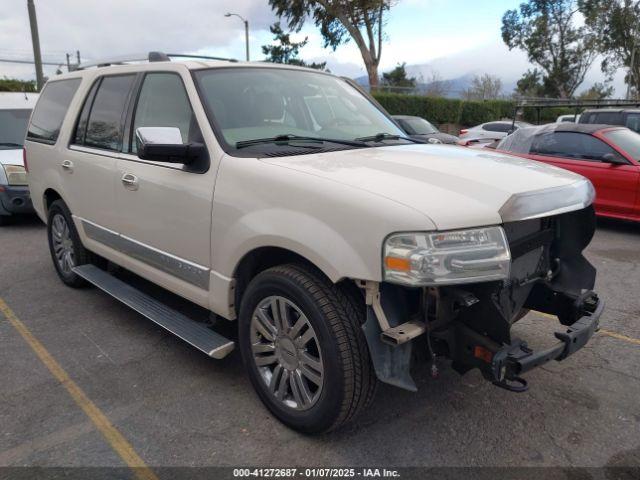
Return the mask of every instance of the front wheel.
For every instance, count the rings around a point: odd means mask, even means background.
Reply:
[[[324,432],[338,427],[351,419],[371,402],[375,389],[376,380],[361,326],[364,319],[364,306],[312,269],[295,265],[286,265],[272,268],[261,273],[250,283],[242,299],[239,320],[239,340],[241,353],[251,381],[263,403],[280,421],[297,430],[309,433]]]

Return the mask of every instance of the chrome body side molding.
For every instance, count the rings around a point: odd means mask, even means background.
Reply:
[[[158,269],[174,276],[186,282],[205,290],[209,290],[210,278],[210,269],[160,250],[89,221],[80,217],[73,216],[80,221],[87,237]]]

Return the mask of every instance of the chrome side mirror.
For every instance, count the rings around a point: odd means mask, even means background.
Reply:
[[[189,164],[201,156],[205,148],[203,144],[197,143],[193,143],[183,144],[182,137],[179,128],[175,127],[138,127],[135,133],[138,157],[145,160],[173,163]]]

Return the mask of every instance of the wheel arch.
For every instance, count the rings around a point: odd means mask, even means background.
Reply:
[[[236,267],[233,274],[233,278],[235,281],[235,286],[233,294],[234,306],[237,314],[244,293],[251,280],[260,273],[270,268],[281,265],[290,264],[302,265],[312,269],[332,283],[334,283],[350,295],[354,295],[358,290],[354,282],[347,278],[338,279],[337,281],[333,281],[330,276],[321,268],[313,262],[301,254],[292,250],[286,248],[273,246],[265,246],[255,248],[247,253],[241,258]]]
[[[52,188],[47,188],[43,194],[43,202],[45,218],[47,217],[50,207],[54,201],[59,200],[64,201],[63,197],[56,190]]]

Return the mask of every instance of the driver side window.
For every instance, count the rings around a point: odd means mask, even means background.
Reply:
[[[610,154],[617,155],[615,151],[605,143],[599,139],[587,134],[570,132],[555,132],[541,135],[534,140],[531,149],[531,153],[541,155],[559,157],[578,160],[597,161],[603,161],[604,156]]]
[[[150,73],[145,76],[136,107],[133,123],[133,133],[134,137],[131,143],[131,152],[136,154],[135,130],[140,127],[175,127],[179,129],[181,134],[183,143],[187,143],[195,141],[201,141],[201,136],[185,88],[179,75],[172,73]]]

